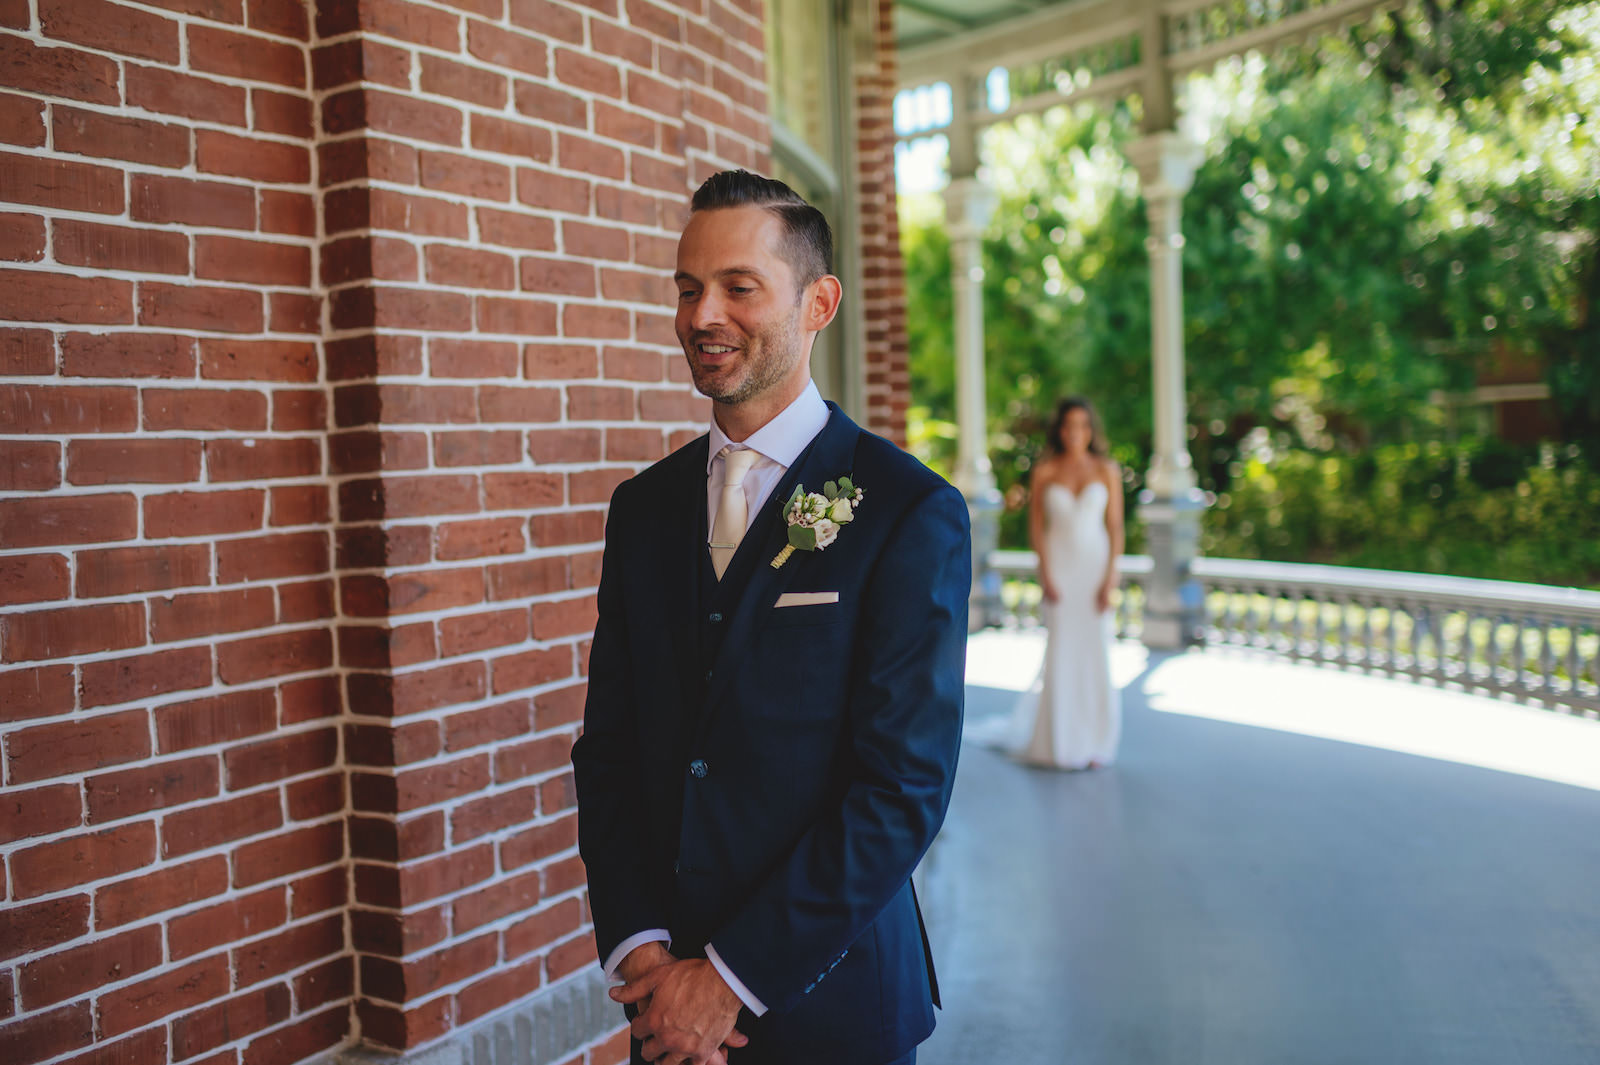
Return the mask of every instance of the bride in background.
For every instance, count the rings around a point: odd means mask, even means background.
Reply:
[[[1023,696],[1011,729],[1011,754],[1024,763],[1072,770],[1104,767],[1115,760],[1121,729],[1120,698],[1111,681],[1110,650],[1113,628],[1109,602],[1118,582],[1117,560],[1123,549],[1123,502],[1120,467],[1108,457],[1096,414],[1088,400],[1074,396],[1061,401],[1051,422],[1046,456],[1035,465],[1031,478],[1030,539],[1038,557],[1042,591],[1041,616],[1048,633],[1042,672],[1033,689]]]

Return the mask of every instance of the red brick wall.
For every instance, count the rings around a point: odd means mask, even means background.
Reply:
[[[766,167],[768,134],[758,0],[0,0],[0,728],[0,1062],[290,1063],[358,1037],[378,1047],[412,1048],[570,977],[593,962],[566,757],[579,719],[606,500],[615,483],[700,431],[707,408],[689,389],[671,333],[669,269],[689,190],[724,165]],[[859,77],[870,425],[903,435],[904,346],[892,182],[892,60]],[[572,1060],[602,1065],[625,1058],[625,1039],[612,1032]],[[886,43],[889,0],[875,0]]]
[[[688,190],[721,165],[764,165],[767,133],[758,0],[360,0],[151,0],[0,0],[0,478],[0,834],[5,910],[0,916],[0,1061],[294,1062],[357,1035],[378,1046],[412,1047],[564,977],[592,961],[566,758],[578,720],[605,502],[614,483],[694,433],[704,414],[672,353],[668,274]],[[577,1060],[614,1061],[626,1053],[615,1036]]]
[[[335,597],[321,331],[308,19],[302,5],[284,0],[226,0],[139,6],[95,0],[3,0],[0,12],[0,314],[0,682],[4,790],[0,819],[5,879],[0,952],[0,1061],[292,1061],[344,1038],[354,973],[346,928],[345,788],[339,759],[337,666],[330,620]]]
[[[762,163],[767,141],[761,26],[749,3],[511,3],[504,22],[391,1],[387,6],[319,17],[318,84],[328,138],[319,146],[328,242],[323,261],[331,325],[327,364],[333,395],[330,452],[337,489],[340,664],[348,668],[345,754],[351,768],[352,924],[361,1033],[368,1042],[399,1049],[419,1045],[593,964],[568,757],[581,713],[587,642],[593,628],[605,505],[618,482],[702,431],[709,407],[691,393],[671,328],[670,274],[689,189],[724,165]],[[499,13],[497,0],[463,6]]]

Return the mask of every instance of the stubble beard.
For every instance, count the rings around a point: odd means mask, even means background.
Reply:
[[[721,343],[715,337],[703,334],[692,334],[685,344],[686,356],[696,389],[719,405],[738,406],[767,392],[786,379],[803,356],[802,334],[799,328],[800,308],[798,302],[792,313],[738,345],[749,355],[755,352],[756,358],[747,358],[739,365],[743,372],[724,379],[717,371],[703,367],[691,351],[702,342]]]

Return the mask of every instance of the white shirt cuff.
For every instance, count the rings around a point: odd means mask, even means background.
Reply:
[[[622,962],[634,949],[648,942],[670,942],[670,933],[664,929],[649,929],[635,934],[626,939],[612,952],[603,965],[603,971],[608,981],[617,980],[616,971]]]
[[[729,987],[755,1017],[763,1016],[767,1008],[739,979],[726,964],[712,945],[707,944],[705,950],[707,958]]]

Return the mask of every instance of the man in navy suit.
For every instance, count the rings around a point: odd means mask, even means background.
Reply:
[[[933,1029],[937,986],[910,877],[942,822],[951,793],[961,728],[971,545],[967,511],[961,495],[898,447],[861,429],[820,397],[809,375],[810,350],[843,298],[825,218],[782,183],[737,170],[715,175],[697,191],[678,251],[676,329],[697,389],[714,401],[711,431],[617,488],[610,507],[583,734],[574,749],[581,847],[600,959],[632,1018],[633,1060],[696,1065],[899,1065]]]

